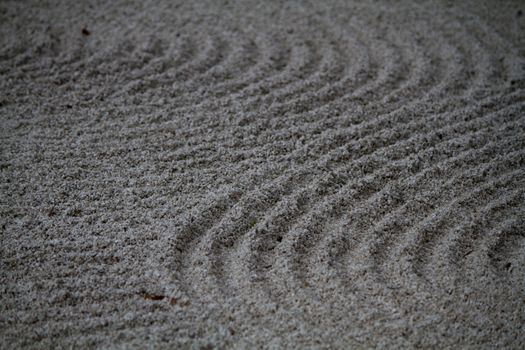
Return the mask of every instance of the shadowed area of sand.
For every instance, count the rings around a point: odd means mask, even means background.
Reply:
[[[525,348],[525,7],[521,1],[342,1],[229,1],[22,1],[1,1],[0,9],[0,348],[98,347],[257,348]]]

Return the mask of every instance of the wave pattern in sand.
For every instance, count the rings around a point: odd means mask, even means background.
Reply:
[[[258,3],[228,2],[105,4],[0,4],[3,37],[0,42],[2,220],[1,333],[9,345],[138,345],[148,333],[155,344],[238,346],[361,346],[471,346],[524,347],[525,179],[525,26],[519,2],[468,2],[454,5],[438,2],[350,2]],[[90,28],[82,35],[81,24]]]

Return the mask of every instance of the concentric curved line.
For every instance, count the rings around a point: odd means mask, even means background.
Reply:
[[[500,184],[503,186],[508,182],[515,180],[514,176],[519,175],[523,175],[522,171],[513,169],[512,171],[506,172],[495,180],[477,187],[472,191],[457,197],[445,205],[435,209],[420,222],[410,228],[409,232],[414,232],[418,228],[422,228],[437,222],[434,220],[443,220],[445,215],[449,215],[454,205],[460,202],[469,200],[484,190],[489,190],[498,185],[498,182],[504,181]],[[388,278],[387,276],[402,275],[406,277],[405,267],[412,264],[409,258],[398,256],[398,263],[395,267],[394,271],[387,273],[383,270],[382,266],[387,259],[395,254],[398,255],[408,256],[412,255],[409,248],[414,246],[412,241],[418,239],[419,235],[414,237],[409,237],[407,241],[402,241],[402,245],[394,247],[393,252],[389,249],[385,251],[388,246],[382,245],[381,250],[381,255],[378,255],[379,250],[375,250],[371,255],[376,257],[374,264],[379,279]],[[519,156],[523,157],[523,151],[519,152]],[[407,232],[403,232],[402,236],[407,236]],[[388,245],[392,245],[392,242]]]
[[[290,222],[290,218],[288,218],[288,219],[285,223],[287,227],[289,225],[291,221]],[[303,199],[302,201],[303,203],[302,205],[304,206],[304,202],[307,202],[307,199]],[[268,237],[269,240],[269,237],[267,236],[262,236],[265,237],[261,239],[266,239]],[[272,221],[273,220],[268,220],[268,223],[271,223]],[[245,276],[244,279],[245,280],[246,280],[246,276],[244,275],[241,276]],[[282,235],[280,235],[278,236],[282,237]],[[322,215],[319,216],[322,217]],[[270,243],[266,242],[267,243],[269,244]],[[273,248],[271,249],[276,249],[274,248]],[[320,210],[322,211],[321,208]],[[273,236],[272,234],[271,236]],[[302,266],[304,266],[303,264]],[[295,222],[295,219],[294,220]]]
[[[510,216],[512,222],[516,221],[515,217],[519,217],[519,212],[524,210],[520,206],[523,201],[524,191],[520,189],[505,192],[498,198],[488,201],[482,208],[477,210],[470,216],[471,220],[458,223],[434,244],[435,248],[426,255],[420,254],[420,258],[415,257],[414,272],[419,276],[430,276],[425,279],[439,288],[447,288],[446,284],[458,281],[459,276],[467,263],[466,261],[472,254],[483,253],[473,248],[475,243],[484,250],[488,247],[487,242],[492,236],[489,232],[499,231],[501,227],[507,227],[505,223]],[[491,256],[490,248],[486,256]],[[438,258],[439,254],[444,255]]]
[[[392,201],[392,205],[399,205],[403,202],[398,198],[395,197],[397,192],[399,195],[399,190],[393,192],[391,200],[389,193],[395,187],[399,187],[388,182],[380,191],[375,193],[366,200],[366,202],[376,199],[387,199]],[[367,207],[362,205],[361,202],[356,202],[354,205],[357,211],[348,213],[352,217],[353,221],[362,222],[359,220],[363,220],[363,224],[366,226],[371,220],[375,220],[373,216],[368,215],[369,211]],[[450,161],[446,158],[445,160],[435,165],[430,168],[426,168],[424,172],[427,173],[431,170],[438,170],[445,163]],[[343,251],[349,245],[344,242],[348,240],[343,239],[340,243],[344,243],[339,247],[339,243],[328,243],[328,245],[336,246]],[[377,215],[380,217],[387,218],[392,216],[399,217],[396,213],[391,215],[380,210]],[[385,203],[375,203],[372,201],[369,205],[380,209]],[[424,176],[418,172],[416,175],[421,180],[427,178],[427,175]],[[400,178],[395,182],[407,182],[412,176],[406,179]],[[366,234],[362,234],[363,237],[371,237],[373,233],[367,232]],[[355,227],[352,231],[358,230],[360,226],[356,223],[351,227]],[[464,157],[468,156],[469,151],[465,151],[462,155]],[[323,259],[329,261],[334,259],[328,256]],[[304,266],[304,263],[297,262],[297,266]],[[359,236],[353,239],[359,242]],[[353,202],[357,201],[354,196],[352,196]],[[350,230],[350,228],[346,226],[346,230]],[[337,255],[341,255],[341,252],[336,254]],[[333,251],[333,249],[328,249],[329,251]],[[383,197],[386,193],[387,197]],[[356,218],[355,214],[358,214]]]

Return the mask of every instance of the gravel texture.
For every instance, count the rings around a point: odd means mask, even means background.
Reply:
[[[525,348],[525,18],[523,1],[99,1],[0,1],[0,349],[8,348],[373,348]]]

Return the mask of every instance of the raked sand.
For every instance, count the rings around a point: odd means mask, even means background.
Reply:
[[[525,18],[523,1],[237,1],[0,1],[0,348],[372,348],[525,348]]]

